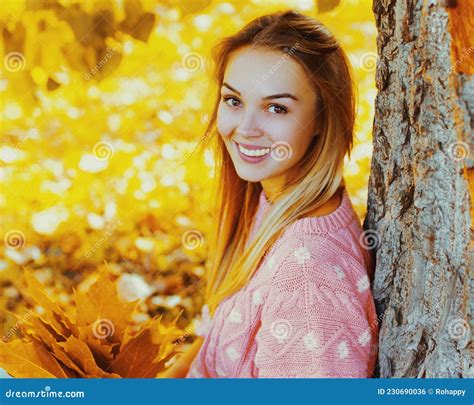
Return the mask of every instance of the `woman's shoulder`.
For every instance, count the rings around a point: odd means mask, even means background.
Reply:
[[[259,278],[264,280],[266,284],[287,289],[309,281],[314,286],[323,285],[337,288],[352,294],[357,293],[362,293],[368,289],[373,272],[373,260],[363,241],[364,236],[359,219],[353,207],[347,190],[342,188],[339,206],[326,215],[304,217],[297,220],[286,228],[270,250],[263,264],[264,270]]]
[[[370,317],[374,317],[373,310],[373,298],[371,290],[371,283],[364,263],[354,258],[354,254],[350,252],[350,243],[337,244],[325,235],[312,235],[304,234],[296,238],[287,240],[274,251],[274,259],[270,258],[270,262],[273,266],[265,283],[264,294],[262,316],[270,317],[295,312],[316,311],[322,317],[326,319],[364,319],[370,312]]]
[[[334,282],[352,284],[362,278],[366,279],[370,272],[364,260],[361,246],[358,246],[351,232],[341,232],[336,234],[300,234],[285,238],[272,253],[268,261],[272,268],[272,280],[276,281],[282,278],[306,277],[312,280],[325,281],[330,284]]]
[[[275,245],[268,260],[268,264],[271,269],[269,280],[271,284],[292,283],[296,285],[296,280],[348,290],[356,289],[360,294],[370,287],[370,279],[373,272],[372,263],[369,252],[360,241],[363,234],[354,212],[342,212],[340,208],[345,209],[344,200],[337,210],[325,217],[324,224],[327,228],[322,231],[320,218],[304,218],[297,221],[280,239]]]

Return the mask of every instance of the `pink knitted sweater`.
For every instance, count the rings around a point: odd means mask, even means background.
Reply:
[[[359,242],[362,229],[345,188],[340,206],[327,216],[301,218],[289,226],[266,254],[257,271],[245,287],[221,302],[211,320],[206,304],[203,308],[197,331],[205,339],[185,378],[272,378],[371,377],[375,366],[377,357],[378,324],[370,287],[373,271],[371,257]],[[263,189],[250,238],[254,235],[270,205]]]

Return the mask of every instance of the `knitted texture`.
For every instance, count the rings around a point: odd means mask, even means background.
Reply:
[[[204,337],[203,345],[191,365],[186,378],[272,378],[371,377],[376,363],[377,356],[378,324],[371,289],[373,266],[370,256],[360,243],[362,227],[344,188],[340,206],[327,216],[301,218],[289,226],[266,254],[257,271],[245,287],[221,302],[211,320],[207,306],[203,307],[201,321],[197,329],[199,334]],[[251,235],[251,239],[260,225],[264,215],[271,206],[262,189]]]

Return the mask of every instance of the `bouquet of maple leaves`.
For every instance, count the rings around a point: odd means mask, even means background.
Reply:
[[[41,311],[29,311],[21,316],[13,313],[18,320],[17,324],[22,334],[22,338],[0,342],[0,364],[12,377],[38,378],[154,378],[165,369],[165,364],[178,353],[173,342],[183,334],[175,324],[179,316],[166,326],[162,324],[161,317],[147,320],[137,331],[131,320],[132,315],[139,301],[123,302],[119,297],[111,275],[105,271],[101,272],[96,282],[85,293],[74,290],[75,306],[67,313],[54,301],[47,294],[44,287],[30,271],[25,271],[26,286],[20,287],[22,294],[31,304],[41,307]]]

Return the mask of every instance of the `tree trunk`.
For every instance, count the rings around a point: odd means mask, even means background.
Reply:
[[[472,30],[473,7],[469,0],[443,2],[431,0],[374,0],[373,8],[378,32],[377,44],[379,57],[376,74],[377,95],[375,106],[372,161],[368,197],[368,213],[364,224],[365,232],[377,241],[375,248],[376,268],[373,290],[380,322],[379,353],[379,377],[473,377],[471,326],[473,293],[469,291],[472,272],[470,195],[468,185],[469,167],[473,167],[470,150],[473,140],[472,122],[474,90],[473,72],[459,73],[473,67],[474,47],[468,47],[469,36],[460,38],[458,33]],[[457,19],[455,31],[452,13],[462,7],[471,14]],[[455,43],[464,45],[464,57],[454,54]]]

